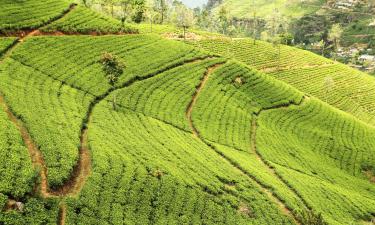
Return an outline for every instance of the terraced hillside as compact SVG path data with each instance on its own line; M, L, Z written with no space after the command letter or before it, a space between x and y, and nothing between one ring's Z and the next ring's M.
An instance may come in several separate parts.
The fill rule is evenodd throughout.
M375 216L375 187L372 182L375 171L375 128L303 92L256 69L256 65L248 65L198 49L184 43L163 39L154 35L137 34L125 35L116 32L104 36L59 25L69 21L79 21L79 15L73 13L80 7L75 7L61 18L45 25L49 31L34 30L14 43L14 38L1 38L0 85L0 155L5 156L0 158L0 224L318 224L368 224ZM113 87L107 81L99 59L105 51L114 54L126 66L117 84ZM88 20L85 26L88 30L96 29L96 25ZM297 66L310 60L296 61ZM116 110L112 105L116 96ZM316 61L317 66L326 63Z
M248 65L264 72L295 87L299 90L314 96L331 105L341 110L349 113L366 123L373 125L375 124L375 88L375 79L364 73L339 63L332 61L309 52L282 45L276 46L266 42L258 41L254 44L253 40L249 39L217 39L213 40L203 40L191 43L196 47L231 58L234 58Z
M13 32L23 30L28 30L36 28L50 21L52 21L58 18L62 15L69 10L69 5L68 1L55 0L51 0L31 1L20 0L16 2L12 0L1 0L0 3L2 9L0 12L0 33Z
M301 17L306 14L315 12L321 7L324 1L318 0L307 0L303 1L297 0L259 0L255 1L237 0L223 0L215 9L216 10L223 6L227 9L232 17L239 18L253 18L254 9L256 10L256 14L258 17L265 18L269 16L276 9L282 13L282 14L292 18L297 18Z

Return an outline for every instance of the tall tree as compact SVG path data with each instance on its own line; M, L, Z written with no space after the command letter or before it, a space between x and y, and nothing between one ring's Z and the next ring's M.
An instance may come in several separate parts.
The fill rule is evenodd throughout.
M252 22L253 26L253 30L252 34L253 42L254 46L256 43L256 41L258 30L257 31L258 25L258 21L256 11L255 0L253 0L252 4L253 16L253 20Z
M175 7L173 18L173 20L176 26L182 28L183 30L183 35L185 41L186 39L186 30L192 26L194 22L194 15L193 11L182 4L177 4Z
M220 28L220 31L225 35L227 33L227 29L229 25L229 20L228 11L226 7L225 6L221 6L218 13L218 24Z
M152 34L153 30L153 26L155 18L157 14L156 10L155 12L154 2L152 1L147 1L146 3L146 7L145 14L149 21L150 25L150 31Z
M123 26L124 26L127 19L131 16L132 12L133 9L131 0L122 0L120 1L121 7L121 21Z
M168 2L165 0L154 0L154 5L155 9L160 15L160 23L163 24L165 20L166 15L168 10Z
M105 74L106 78L108 82L112 87L112 89L114 89L120 77L123 73L125 66L118 58L118 57L110 53L106 52L104 52L101 57L100 62L102 65L102 69ZM116 94L113 94L113 109L116 110Z
M336 60L338 48L339 48L341 38L343 31L343 30L340 24L334 24L330 30L328 35L328 39L333 42L333 45L335 53L334 59Z

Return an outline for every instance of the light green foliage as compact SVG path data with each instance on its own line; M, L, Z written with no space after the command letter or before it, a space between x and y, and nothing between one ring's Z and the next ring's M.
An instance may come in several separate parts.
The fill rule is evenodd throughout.
M319 68L297 68L279 72L270 73L272 76L291 84L297 88L317 97L338 108L351 114L365 122L371 124L375 124L374 111L375 113L375 99L374 95L369 93L375 93L375 87L374 89L375 80L374 78L364 73L341 64L335 64ZM327 82L329 77L333 81L329 86L331 87L327 89Z
M371 220L375 211L375 188L363 174L363 170L375 169L375 128L315 98L306 97L294 87L238 62L212 56L183 43L161 39L154 35L30 37L16 47L0 64L0 90L9 106L24 124L43 155L48 172L48 181L51 186L59 186L67 180L77 162L82 128L87 128L90 157L92 167L81 192L76 197L64 196L67 207L66 224L285 224L293 224L287 209L307 215L306 209L310 208L330 224L358 223ZM322 71L326 68L336 68L340 71L347 71L328 60L290 47L280 46L281 54L270 44L257 41L255 46L251 40L204 40L194 43L197 47L240 60L249 65L275 76L291 71L290 82L306 93L308 88L300 88L298 84L308 84L334 106L338 105L342 98L331 100L328 94L338 86L351 91L369 81L364 92L350 92L350 96L357 96L359 104L371 107L371 97L366 97L364 93L371 93L371 82L356 74L346 80L341 75L325 72L317 81L310 77L319 76L294 71L303 70ZM14 210L8 212L0 211L0 224L55 224L58 219L58 198L49 200L24 197L35 184L35 173L19 134L4 112L0 111L0 154L5 154L0 165L7 165L0 172L5 174L6 185L0 185L0 204L4 205L9 196L18 195L25 204L25 211L21 213ZM110 52L127 65L114 88L108 83L99 60L103 52ZM111 98L118 95L118 109L113 111ZM192 104L192 121L187 117ZM193 135L192 128L197 129L198 135ZM14 149L15 154L9 154L8 149ZM341 83L351 83L348 88ZM17 163L9 164L9 158Z
M202 54L183 44L177 44L151 37L141 36L117 37L109 36L104 38L80 37L39 37L30 39L12 53L12 59L6 59L0 69L0 86L14 112L23 119L32 136L42 152L48 168L48 180L51 186L59 186L68 178L78 158L79 135L82 127L82 122L86 116L89 104L98 96L105 94L111 87L104 76L99 76L102 72L101 65L98 61L103 50L109 50L120 57L122 61L127 61L127 66L119 81L119 85L132 79L148 75L195 57L202 57ZM140 60L144 58L146 53L152 55L157 53L161 57L154 57L143 64L139 64ZM112 45L115 40L117 44L122 42L124 47L120 48ZM166 48L163 54L158 53ZM43 120L43 126L39 125Z
M193 112L193 120L197 129L203 137L208 139L225 155L266 186L271 187L278 196L285 201L288 206L297 210L305 205L322 214L324 219L331 224L342 224L348 221L371 220L371 214L374 210L374 187L362 174L363 165L374 165L374 143L375 129L365 124L351 116L327 105L316 99L306 99L300 102L301 94L283 83L263 75L246 69L235 63L230 63L220 68L212 75L197 102L196 108ZM272 166L281 179L275 179L275 174L260 164L251 147L251 142L255 142L256 148L266 163ZM251 126L252 114L256 113L262 109L258 119L255 139L250 139L252 134L250 129L238 133L234 132ZM285 103L279 101L278 98L286 99L295 97L291 105L284 107ZM241 112L248 116L248 120L242 120L235 116ZM242 77L242 85L232 81L237 77ZM252 102L252 105L242 106L245 102ZM216 105L224 105L226 109L221 108ZM247 93L241 96L240 92Z
M120 77L118 84L119 86L137 77L144 77L157 72L171 67L176 64L180 64L187 60L203 57L206 55L184 44L161 39L156 36L148 35L131 35L127 36L109 36L97 37L81 36L45 37L34 37L29 39L13 52L12 57L25 65L34 67L53 78L64 82L71 86L88 92L97 96L103 95L110 87L104 74L99 60L103 52L107 51L119 57L121 61L126 62L126 67L124 70L124 75Z
M58 216L59 209L58 207L58 203L57 199L50 199L46 200L38 198L26 198L23 204L23 211L21 212L12 210L5 212L0 210L0 224L13 225L20 225L31 224L35 225L42 224L48 224L52 225L56 223ZM0 200L2 194L0 192Z
M327 221L333 224L342 224L348 221L371 220L371 214L375 209L375 199L374 195L375 187L363 178L361 166L365 164L374 165L374 136L375 132L374 128L364 124L348 115L329 107L314 98L297 107L292 107L285 109L270 110L261 115L259 119L259 129L257 137L257 143L261 153L276 169L310 204L315 209L322 212Z
M89 137L93 160L93 172L78 201L71 199L72 207L68 214L68 221L72 223L89 223L94 220L103 224L112 221L129 224L228 224L267 224L271 223L286 224L291 224L254 184L235 169L205 144L188 133L161 121L127 109L121 108L116 112L104 101L94 111ZM247 207L250 213L245 215L239 212L240 206ZM231 183L235 184L229 191L227 186Z
M92 33L99 34L131 33L135 33L138 31L128 26L123 26L120 21L93 11L85 7L81 6L78 6L63 18L50 24L47 26L40 29L45 32L53 32L57 31L70 34L81 33L88 34Z
M351 114L363 121L371 124L375 124L375 119L373 115L375 111L375 102L374 98L375 94L375 81L373 77L344 65L329 60L309 52L286 46L281 46L281 54L279 60L276 56L278 49L271 44L264 42L258 40L254 46L251 38L231 41L227 40L204 40L191 43L199 48L210 51L214 53L232 57L269 74L280 80L284 81L302 91L325 101L335 107ZM330 86L327 90L327 80L333 81Z
M48 169L48 181L51 186L59 186L69 177L73 167L76 163L78 158L79 134L82 121L85 116L88 106L93 96L84 92L74 89L50 77L36 68L26 66L15 60L8 58L2 63L0 70L0 88L12 110L23 120L32 137L42 152Z
M0 37L0 58L1 56L1 55L5 53L8 48L17 40L17 38L11 37Z
M302 94L270 77L258 73L250 70L242 65L237 63L229 63L215 71L210 80L209 85L202 92L202 97L197 100L196 110L193 111L193 121L198 129L205 137L211 141L230 146L246 151L250 149L250 134L252 113L257 112L263 108L268 108L274 105L286 105L292 102L299 103L302 97ZM216 107L219 105L223 107Z
M258 17L266 18L268 16L272 13L274 9L277 9L283 14L293 18L298 18L308 13L314 12L318 10L324 2L320 0L308 0L304 1L298 0L255 0L255 6L252 2L254 1L238 0L224 0L222 4L223 5L228 8L229 13L230 11L230 16L238 18L253 18L253 13L255 8ZM221 5L215 9L218 11Z
M166 72L142 82L136 83L130 87L116 92L118 103L122 106L144 114L172 124L187 131L192 132L186 119L186 110L195 91L195 88L206 73L208 67L216 63L224 61L221 59L209 59L198 62L187 64L170 70Z
M63 0L41 0L37 1L33 0L0 0L1 9L0 12L0 33L8 31L15 31L23 29L32 29L40 26L44 24L52 19L62 15L62 13L68 9L70 2Z
M260 70L265 69L271 70L271 69L296 67L309 66L315 66L328 64L332 64L334 62L306 51L283 45L280 45L280 58L279 55L279 47L267 42L257 40L255 46L252 39L236 39L232 40L224 38L221 39L209 39L191 42L195 47L228 57L232 57L250 66Z

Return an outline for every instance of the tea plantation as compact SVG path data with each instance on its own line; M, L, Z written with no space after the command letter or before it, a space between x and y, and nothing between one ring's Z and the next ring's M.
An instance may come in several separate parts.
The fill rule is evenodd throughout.
M150 34L133 34L137 27L126 29L118 22L79 6L71 7L63 2L42 2L53 20L48 21L38 14L28 16L23 11L39 2L32 0L6 6L14 12L22 11L23 22L0 17L4 33L13 37L0 37L0 224L196 224L307 224L370 224L375 217L375 129L373 125L373 78L318 56L281 45L280 58L275 58L276 48L260 41L254 47L251 40L236 40L210 39L188 44L163 38ZM101 59L104 53L112 55L123 65L121 76L113 83L108 82ZM66 12L59 18L55 17L60 12ZM329 84L329 91L323 88Z
M306 51L287 46L280 45L276 46L267 42L259 41L254 42L252 39L232 39L220 38L222 39L194 41L190 43L199 48L210 51L230 58L234 58L248 65L266 73L299 89L299 90L314 96L331 105L341 110L351 114L364 122L374 125L375 121L374 115L375 109L375 88L374 90L375 79L360 71L353 69L348 66L335 62Z

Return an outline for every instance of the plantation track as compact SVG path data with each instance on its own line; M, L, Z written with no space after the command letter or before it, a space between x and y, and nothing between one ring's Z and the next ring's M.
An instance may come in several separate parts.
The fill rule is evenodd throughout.
M259 70L265 73L279 72L296 69L317 69L326 68L331 66L335 64L336 63L325 63L327 64L317 65L311 65L297 66L279 67L266 67Z
M199 137L199 134L197 130L194 126L192 120L192 111L198 97L200 93L204 87L208 80L210 75L219 67L224 64L222 63L209 67L204 75L203 79L200 83L196 90L196 91L189 105L187 110L186 115L189 121L190 126L193 131L193 134L195 137Z
M57 224L60 225L65 225L66 213L66 205L65 203L61 203L60 206L58 219Z
M257 119L260 113L264 111L278 109L282 108L286 108L293 105L298 106L304 102L302 100L300 104L295 104L285 105L277 107L273 107L269 109L263 110L261 110L258 114L254 114L251 126L251 150L255 155L257 160L263 164L268 170L269 173L271 174L287 187L294 195L297 198L301 200L306 208L307 209L311 210L311 208L302 196L281 177L269 163L268 161L264 159L257 149L256 140L258 124L257 123ZM286 212L291 213L293 213L284 205L285 204L280 202Z
M0 103L7 114L10 120L11 121L15 124L20 133L29 152L30 157L33 164L35 168L40 168L40 174L41 180L40 187L40 191L43 197L50 197L50 194L48 192L47 175L47 171L42 154L41 153L32 139L28 131L23 124L20 119L15 116L15 115L8 106L5 101L3 96L1 94L0 96Z
M202 137L197 129L194 125L192 118L192 112L194 108L196 102L201 92L205 86L210 76L218 67L223 64L218 64L208 68L208 69L205 75L198 86L196 91L192 98L192 99L186 112L186 116L193 131L193 135L198 138L218 154L225 160L230 163L233 167L252 181L254 181L257 185L269 198L272 201L278 206L283 214L289 217L297 224L301 224L296 217L286 205L268 188L256 179L250 174L236 163L224 154L217 150L215 146L214 146ZM281 107L290 107L288 105Z

